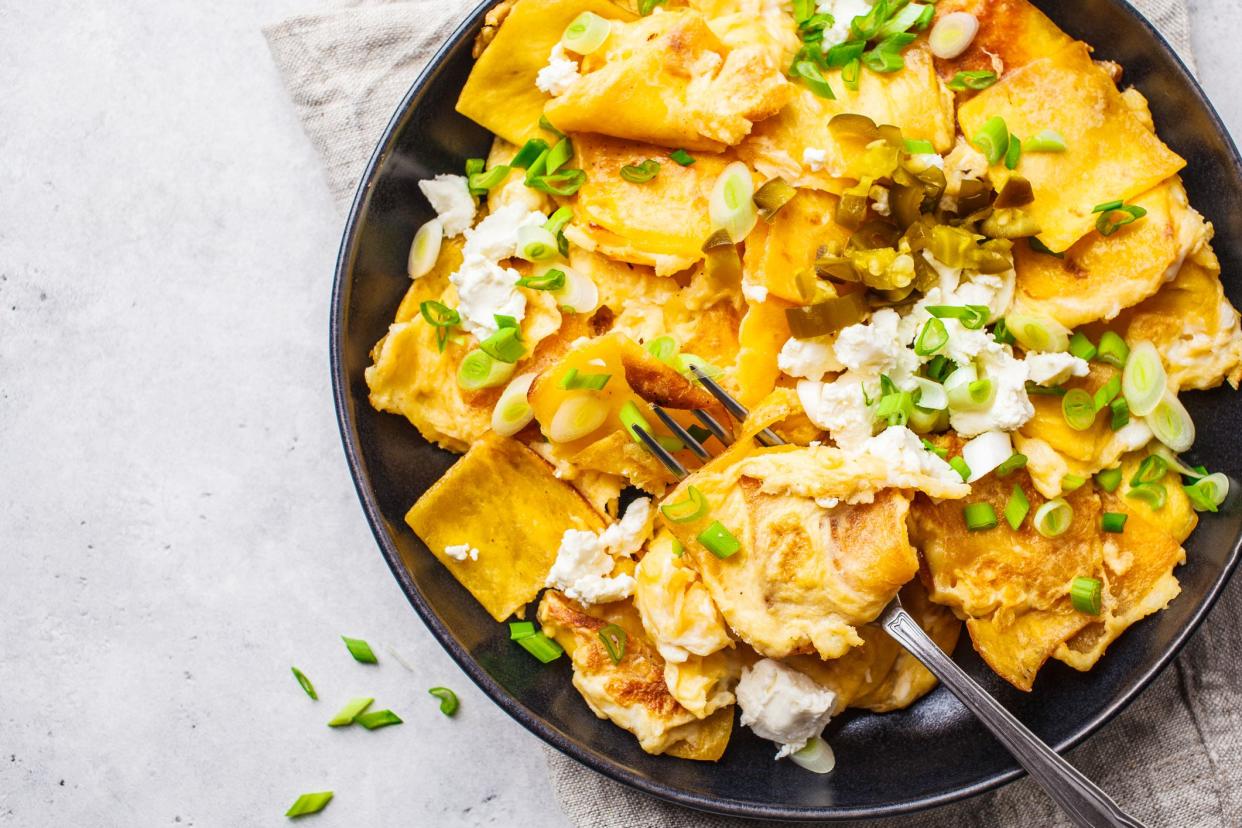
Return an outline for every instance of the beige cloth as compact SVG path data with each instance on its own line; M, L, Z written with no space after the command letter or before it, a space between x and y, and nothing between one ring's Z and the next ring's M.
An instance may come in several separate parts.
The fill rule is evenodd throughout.
M1228 828L1242 824L1242 668L1242 580L1226 593L1211 619L1178 660L1128 710L1072 754L1072 761L1147 825L1175 828ZM329 8L272 25L264 33L309 137L323 156L329 187L344 208L384 127L424 63L474 4L466 0L340 0ZM755 828L761 823L712 817L658 801L614 783L549 748L546 755L555 792L568 818L581 828ZM1068 827L1068 823L1032 781L1025 779L983 797L908 818L871 822L872 826L919 826L923 828L993 828L997 826ZM1135 0L1134 4L1148 16L1191 66L1188 14L1184 0Z

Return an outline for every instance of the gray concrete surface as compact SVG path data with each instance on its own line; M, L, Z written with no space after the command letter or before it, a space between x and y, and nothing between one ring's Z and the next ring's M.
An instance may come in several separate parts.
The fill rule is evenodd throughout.
M347 477L331 408L325 348L330 276L341 224L274 71L258 27L314 5L313 0L97 0L0 0L0 826L256 826L285 824L282 812L300 791L334 789L338 797L315 826L567 826L548 788L538 742L484 699L421 627L376 551ZM1193 0L1196 44L1206 85L1232 127L1242 126L1242 99L1234 93L1242 60L1227 33L1242 30L1242 9L1232 0ZM379 731L329 731L323 724L341 702L360 693L403 715L406 725ZM381 665L357 666L338 640L343 632L377 644ZM463 706L455 720L442 718L425 688L440 683L457 689ZM295 663L315 681L322 700L305 699L289 673Z

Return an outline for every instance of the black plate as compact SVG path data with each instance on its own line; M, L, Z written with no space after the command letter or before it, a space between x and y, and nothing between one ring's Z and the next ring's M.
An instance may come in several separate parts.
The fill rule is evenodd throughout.
M490 134L454 111L454 102L472 66L471 43L491 2L482 4L456 31L412 87L382 136L352 206L338 261L331 324L332 381L343 444L359 495L382 552L410 602L442 645L479 686L512 716L551 745L613 779L691 807L733 815L790 819L849 819L909 812L976 795L1019 776L1015 763L942 687L904 712L881 715L847 713L832 723L827 735L842 759L832 776L815 779L789 762L773 762L773 745L737 728L723 760L715 765L646 755L630 734L594 716L570 684L567 660L543 668L507 640L506 628L493 621L402 522L405 511L454 461L454 456L428 445L404 419L371 409L363 376L371 346L385 331L407 286L406 257L415 229L432 216L415 183L440 172L460 172L467 157L485 157ZM1188 544L1188 563L1177 572L1184 591L1169 608L1129 630L1090 674L1080 674L1055 661L1043 669L1031 695L1012 689L983 666L964 637L956 659L1036 733L1061 751L1085 739L1130 702L1174 657L1211 607L1237 561L1240 526L1238 515L1205 517ZM1242 271L1242 163L1230 138L1202 91L1160 36L1130 6L1117 0L1066 0L1036 3L1069 33L1096 46L1098 57L1119 61L1127 79L1148 97L1162 137L1189 162L1183 175L1192 201L1216 226L1216 245L1226 277ZM1229 390L1187 395L1200 434L1194 454L1236 478L1242 470L1242 410ZM1236 303L1239 285L1226 281Z

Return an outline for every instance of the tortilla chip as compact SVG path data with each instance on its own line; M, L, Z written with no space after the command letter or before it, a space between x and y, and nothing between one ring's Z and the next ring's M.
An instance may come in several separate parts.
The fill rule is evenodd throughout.
M1073 40L1026 0L940 0L936 6L936 20L952 12L966 11L979 20L979 30L969 47L957 58L950 60L936 59L937 70L945 81L951 80L959 71L992 71L999 75L1017 70L1025 65L1068 46Z
M1029 138L1044 130L1053 130L1064 136L1068 149L1063 153L1025 153L1016 172L1031 182L1036 200L1023 209L1042 228L1038 238L1052 251L1065 251L1094 228L1098 216L1091 211L1096 205L1118 199L1130 201L1178 172L1186 163L1141 123L1128 107L1112 80L1091 59L1086 44L1075 42L1054 53L1028 63L962 105L957 112L963 135L976 136L986 121L997 116L1003 118L1011 134ZM991 167L991 179L999 190L1010 174L1002 163Z
M436 556L497 621L502 621L537 596L556 557L562 535L568 529L603 531L604 519L570 486L554 476L550 467L527 447L514 440L491 435L479 442L422 495L406 515L406 522ZM444 553L445 546L466 544L479 550L478 560L458 561ZM508 520L505 516L521 516L521 520Z
M522 145L530 138L550 136L539 128L538 122L550 97L536 87L535 78L569 23L583 11L591 11L603 17L621 21L633 19L633 14L611 0L518 0L500 23L491 40L475 64L457 102L457 111L513 144Z
M733 383L737 389L737 397L744 406L751 407L766 397L773 390L781 372L777 365L777 357L790 335L785 311L794 305L769 297L765 302L751 304L742 320L738 333L739 345L734 372Z
M818 248L823 245L836 244L843 248L851 235L851 231L836 224L833 219L838 199L834 196L814 190L801 190L769 221L760 221L747 238L745 247L744 270L747 282L768 289L769 295L797 304L807 304L810 298L799 284L799 276L813 275Z

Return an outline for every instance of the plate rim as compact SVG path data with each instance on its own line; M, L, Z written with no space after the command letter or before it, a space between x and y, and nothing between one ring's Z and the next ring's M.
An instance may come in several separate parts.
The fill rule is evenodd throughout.
M907 815L966 800L996 789L1027 774L1017 766L988 775L974 783L933 794L868 807L780 806L689 792L641 775L609 756L559 732L488 675L431 608L407 570L388 532L377 498L371 490L347 390L350 384L343 355L349 279L356 258L359 232L378 175L393 148L397 136L411 118L428 86L442 72L446 57L471 35L490 9L503 0L482 0L452 31L416 77L388 121L366 165L350 205L334 270L329 323L329 366L338 430L354 487L372 533L389 568L416 613L449 656L490 699L526 729L567 756L610 779L664 801L717 815L792 821L842 821ZM1132 687L1080 726L1076 734L1051 746L1058 754L1064 754L1095 734L1141 695L1180 653L1216 604L1242 559L1242 536L1224 558L1224 564L1188 622L1152 666L1141 675ZM1242 161L1232 136L1196 78L1160 31L1127 0L1105 0L1120 9L1142 28L1173 63L1227 146L1236 175L1242 180Z

